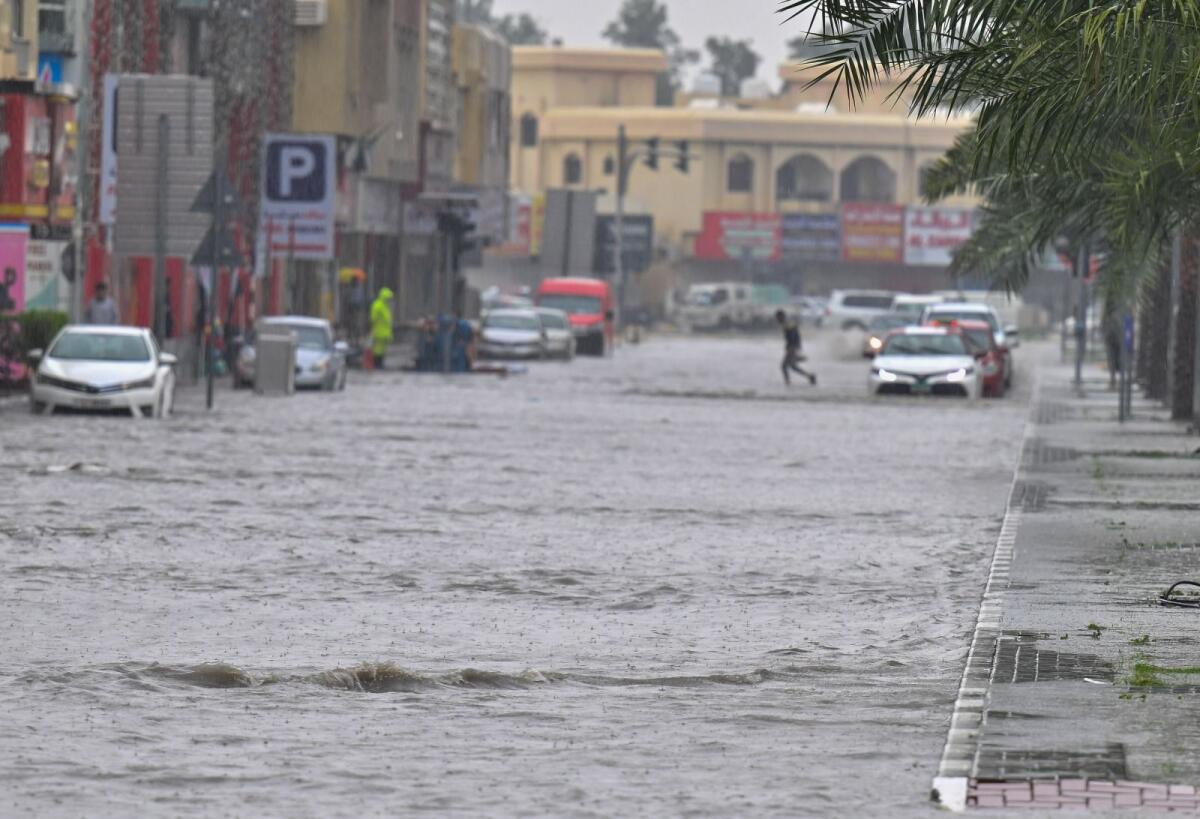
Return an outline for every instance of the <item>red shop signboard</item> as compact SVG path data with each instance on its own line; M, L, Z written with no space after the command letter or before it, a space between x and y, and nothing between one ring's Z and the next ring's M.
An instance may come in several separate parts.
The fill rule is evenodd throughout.
M780 258L781 236L781 216L775 213L719 212L705 212L703 218L703 230L695 239L694 252L695 258L722 261L776 261Z

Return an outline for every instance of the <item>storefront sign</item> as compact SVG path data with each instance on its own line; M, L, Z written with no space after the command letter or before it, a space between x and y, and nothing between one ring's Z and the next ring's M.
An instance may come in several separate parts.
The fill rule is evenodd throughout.
M946 267L950 265L955 251L970 239L973 227L973 214L971 210L946 208L908 207L906 215L904 261L906 265Z
M62 277L63 257L67 247L67 241L48 241L30 240L27 245L25 274L26 278L25 287L26 309L37 309L69 310L69 287Z
M645 214L627 214L622 219L623 236L622 253L625 272L629 274L643 273L653 261L654 229L653 215ZM616 273L616 221L614 215L599 215L596 220L594 273L605 276Z
M0 315L19 313L26 308L26 287L25 264L29 230L27 225L0 225Z
M904 247L903 238L905 219L905 208L899 205L866 203L847 203L842 207L842 258L844 262L899 264L904 261Z
M842 252L841 237L841 219L838 213L787 213L782 216L781 231L781 252L784 260L838 261L841 257Z
M703 230L695 239L694 256L699 259L734 261L777 261L780 257L781 217L776 213L706 212L703 218Z

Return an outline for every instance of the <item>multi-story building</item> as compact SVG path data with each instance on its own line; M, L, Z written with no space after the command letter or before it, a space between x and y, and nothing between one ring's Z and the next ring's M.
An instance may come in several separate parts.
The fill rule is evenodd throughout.
M952 242L970 228L972 200L950 200L938 214L921 210L923 174L970 124L966 119L911 119L888 99L889 88L863 101L853 112L827 108L830 86L807 87L809 76L793 65L780 71L786 82L778 95L762 89L747 99L724 99L702 92L682 95L677 107L653 107L654 78L665 67L663 55L653 52L519 46L513 56L513 186L535 197L554 187L612 193L616 188L617 134L623 125L632 150L645 153L655 144L662 154L654 171L641 161L632 166L627 208L652 214L659 248L696 275L750 275L782 278L797 287L824 289L831 282L916 286L941 280L946 253L920 254L908 247L932 234L932 243ZM687 172L675 168L675 151L688 151Z
M479 26L458 24L454 30L454 72L459 94L458 106L457 145L454 173L455 189L475 194L479 200L477 235L486 244L499 244L506 240L508 231L510 84L511 75L510 48L506 41L490 29Z
M0 0L0 80L34 80L37 76L38 39L38 21L39 7L38 0Z

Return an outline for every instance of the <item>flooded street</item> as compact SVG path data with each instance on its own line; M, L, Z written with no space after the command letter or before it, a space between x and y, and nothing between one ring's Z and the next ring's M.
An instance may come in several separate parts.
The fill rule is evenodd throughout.
M177 415L164 424L89 417L32 418L20 404L0 409L0 464L12 489L0 505L0 814L54 816L695 815L930 815L929 792L1020 444L1036 347L1020 351L1017 392L1002 401L867 400L864 363L832 335L814 346L818 388L780 384L777 339L656 338L609 359L538 365L514 378L353 374L348 391L275 400L226 391L208 416L201 391L180 392Z

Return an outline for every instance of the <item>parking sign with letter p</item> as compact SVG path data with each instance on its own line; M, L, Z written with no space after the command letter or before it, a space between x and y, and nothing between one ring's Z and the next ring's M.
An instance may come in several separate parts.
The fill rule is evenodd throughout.
M336 181L334 137L325 135L271 134L265 137L261 213L262 230L266 233L272 254L284 254L303 259L327 260L333 258Z

